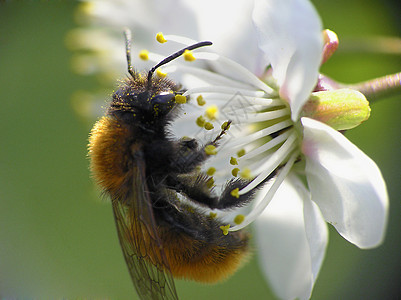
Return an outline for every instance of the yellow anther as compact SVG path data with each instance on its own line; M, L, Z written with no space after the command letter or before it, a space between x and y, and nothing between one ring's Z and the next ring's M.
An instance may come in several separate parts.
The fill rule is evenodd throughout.
M203 97L204 96L200 95L197 97L197 102L199 106L204 106L202 105L206 104L206 102Z
M236 158L232 157L231 156L230 163L232 165L238 165L238 162Z
M230 192L231 196L236 197L234 198L239 198L239 188L237 188L235 189Z
M168 41L164 38L164 36L162 32L161 32L159 32L158 34L157 32L156 39L159 43L164 43Z
M177 94L175 97L175 102L179 104L183 104L187 102L185 101L187 101L185 96Z
M231 173L233 173L231 174L235 177L237 177L240 170L239 168L234 168Z
M209 106L206 110L205 113L206 117L210 119L211 120L212 120L216 119L218 111L218 109L217 105L211 105L213 106Z
M193 56L193 55L192 51L188 50L185 50L183 56L186 61L193 61L197 59Z
M230 226L230 224L229 224L225 226L220 226L220 228L223 232L223 235L228 235L229 230Z
M251 170L248 168L244 168L240 174L240 178L241 177L244 179L250 180L254 178L252 177L251 173Z
M207 145L205 148L205 153L208 155L215 155L217 154L217 150L215 146L211 145Z
M196 124L200 127L204 127L204 126L206 122L205 118L203 116L199 116L196 120Z
M212 212L211 211L209 215L211 219L215 219L217 217L217 213Z
M160 68L157 68L156 73L157 76L161 78L163 78L167 76L167 73L162 72Z
M214 175L214 174L216 171L217 170L213 167L210 167L206 172L206 174L210 176Z
M139 54L139 58L143 60L148 60L149 58L149 51L144 49L145 50L141 50Z
M244 215L240 214L238 214L234 219L234 223L238 225L242 223L244 221L245 217Z
M237 156L240 157L244 156L246 152L245 149L242 149L237 152Z
M212 123L208 122L207 121L204 125L204 128L207 130L212 130L214 127Z

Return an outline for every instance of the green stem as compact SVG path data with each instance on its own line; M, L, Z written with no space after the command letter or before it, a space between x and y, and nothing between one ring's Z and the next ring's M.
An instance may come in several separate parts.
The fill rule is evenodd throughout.
M401 93L401 72L389 75L378 78L355 84L345 85L345 87L357 90L364 94L367 99L372 102L379 100L383 98Z

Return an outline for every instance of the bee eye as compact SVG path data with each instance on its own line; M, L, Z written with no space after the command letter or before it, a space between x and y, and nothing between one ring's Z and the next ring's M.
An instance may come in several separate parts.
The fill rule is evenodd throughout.
M158 104L161 105L166 105L171 104L171 103L175 96L175 94L171 93L164 93L166 94L161 94L157 95L151 99L151 103L154 105Z

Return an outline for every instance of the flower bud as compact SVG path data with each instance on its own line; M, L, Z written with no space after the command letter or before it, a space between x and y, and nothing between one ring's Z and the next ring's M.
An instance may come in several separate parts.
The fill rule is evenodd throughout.
M323 56L321 64L324 64L334 53L337 49L339 44L339 41L337 36L336 33L328 29L327 29L323 31L324 48L323 49Z
M340 89L338 90L314 92L303 108L301 113L301 117L308 117L322 122L332 127L337 130L347 130L356 127L369 118L370 114L370 110L369 103L363 94L355 90L349 89Z

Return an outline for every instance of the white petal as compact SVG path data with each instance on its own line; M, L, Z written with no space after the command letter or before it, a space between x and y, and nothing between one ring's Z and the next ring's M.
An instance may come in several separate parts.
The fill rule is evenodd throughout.
M304 214L305 228L310 250L312 266L313 281L315 281L317 277L324 258L325 252L327 246L328 240L328 231L326 223L316 203L310 200L310 196L308 197L304 197Z
M189 0L184 0L193 11L196 16L196 20L198 24L200 39L210 40L214 43L213 47L213 51L228 57L234 60L256 74L261 76L262 70L267 66L262 64L260 60L262 53L257 44L257 38L255 29L251 18L253 6L253 0L218 0L220 1L210 0L197 1Z
M332 224L343 237L361 248L368 248L376 246L382 242L387 221L388 207L388 197L385 183L378 167L374 162L340 133L320 122L307 118L301 118L304 129L303 151L306 157L306 174L313 201L317 203L326 221Z
M309 193L295 175L289 175L277 192L272 201L255 223L261 266L273 290L277 296L283 299L292 299L296 298L305 299L309 298L324 255L324 251L327 243L327 229L318 209L309 199Z
M266 60L271 63L273 70L273 76L275 77L280 88L280 95L289 102L292 110L292 119L296 121L300 110L315 86L318 78L318 71L322 56L323 43L322 36L322 26L321 21L316 11L312 5L308 0L256 0L253 18L258 31L259 46L264 53Z
M146 1L134 0L123 0L117 1L99 0L93 2L92 15L102 24L106 24L111 25L121 31L123 27L129 27L133 30L134 42L137 38L147 41L155 39L155 34L160 31L177 34L193 38L197 38L197 29L196 18L192 12L183 1L171 0L150 0ZM172 12L171 8L174 8L174 12Z

